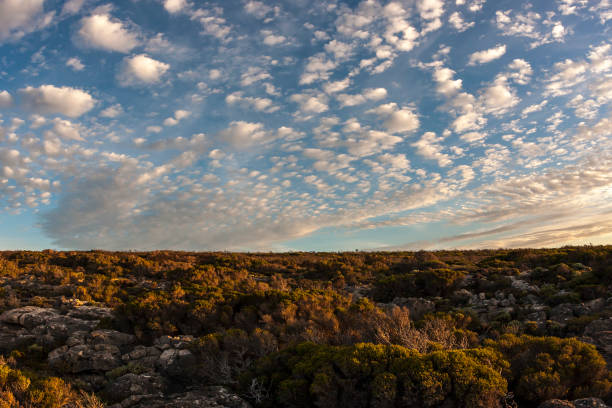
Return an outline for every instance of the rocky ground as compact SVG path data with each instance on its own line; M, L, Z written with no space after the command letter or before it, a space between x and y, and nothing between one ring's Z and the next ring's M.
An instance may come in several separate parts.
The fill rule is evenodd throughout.
M103 303L82 301L67 295L75 290L39 282L32 276L21 276L16 278L0 277L0 285L6 298L4 311L0 316L0 354L8 355L15 350L26 350L44 362L44 370L62 377L77 388L100 395L110 408L181 407L250 407L249 403L227 386L211 385L202 386L192 379L203 378L201 371L206 369L193 353L192 343L196 340L191 336L160 336L144 343L133 334L116 330L118 318L115 311ZM540 330L543 335L575 336L583 341L594 345L612 368L612 297L601 296L585 301L577 301L570 292L557 291L554 295L563 301L550 302L544 294L546 288L531 278L532 270L525 270L518 274L507 276L507 285L499 290L478 291L474 283L475 277L468 273L450 298L432 297L396 297L390 302L375 304L386 311L398 306L408 308L412 320L417 321L429 313L447 311L449 302L456 308L473 313L484 326L497 327L503 322L507 333L514 322L528 323L535 331ZM609 406L598 398L583 398L572 401L550 400L541 404L539 408L601 408ZM351 295L353 299L366 298L373 299L371 284L344 286L343 293ZM8 299L15 293L20 293L15 300Z
M26 306L6 311L0 315L0 351L7 352L17 349L28 349L28 346L38 345L51 350L47 356L47 366L83 389L104 395L112 403L111 408L202 407L210 408L217 407L246 408L250 405L226 388L219 386L194 388L187 379L196 371L196 359L188 348L193 338L189 336L173 337L166 336L156 339L151 347L137 343L133 335L112 330L97 328L102 320L113 320L113 314L111 309L76 301L66 302L58 308Z

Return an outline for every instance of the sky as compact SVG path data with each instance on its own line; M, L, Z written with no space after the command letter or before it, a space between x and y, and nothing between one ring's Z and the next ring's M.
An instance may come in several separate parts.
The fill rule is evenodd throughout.
M608 0L517 1L513 0L294 0L282 1L232 0L215 1L177 0L0 0L0 249L160 249L262 251L312 251L538 247L612 243L612 2Z

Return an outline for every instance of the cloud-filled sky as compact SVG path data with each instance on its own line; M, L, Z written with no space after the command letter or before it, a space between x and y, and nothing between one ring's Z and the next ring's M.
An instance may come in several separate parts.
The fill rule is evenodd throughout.
M286 1L228 0L207 2L196 0L0 0L0 248L295 250L412 249L549 246L612 242L612 2L608 0L543 0L539 1L481 0L294 0Z

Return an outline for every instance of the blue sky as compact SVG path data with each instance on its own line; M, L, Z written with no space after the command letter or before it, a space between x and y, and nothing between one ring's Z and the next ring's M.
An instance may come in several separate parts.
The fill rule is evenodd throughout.
M468 0L259 1L129 0L113 2L90 0L0 0L0 248L290 250L417 249L549 246L612 242L612 46L612 4L607 0L516 1Z

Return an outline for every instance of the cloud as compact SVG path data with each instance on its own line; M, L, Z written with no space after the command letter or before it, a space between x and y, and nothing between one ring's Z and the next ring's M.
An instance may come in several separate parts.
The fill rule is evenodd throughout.
M324 112L328 110L327 100L326 96L322 94L318 95L314 94L303 93L301 94L295 94L290 97L290 100L299 104L301 112L308 114L316 113L320 113Z
M244 8L245 12L254 16L259 19L265 19L266 15L273 11L273 8L267 5L263 2L252 0L248 0L250 1L246 2Z
M187 1L185 0L164 0L164 7L169 13L174 14L179 12L185 8L187 7Z
M214 37L224 43L230 42L231 38L232 27L227 23L226 19L222 17L223 13L223 9L220 7L213 7L208 9L199 9L192 13L191 14L191 19L199 21L203 28L203 33Z
M331 73L338 65L338 62L329 59L325 53L319 53L310 57L309 58L299 82L300 85L307 85L318 81L330 79Z
M110 106L103 110L100 114L101 117L110 118L114 118L122 114L123 113L123 109L121 105L120 104L117 104Z
M76 71L80 71L84 69L85 67L82 63L79 58L74 57L67 59L66 66L72 67L71 68Z
M84 4L86 0L67 0L64 4L62 10L62 15L68 14L72 15L76 14L80 11Z
M270 135L266 132L262 123L253 123L242 121L232 121L229 126L229 127L223 130L218 133L218 138L223 141L230 144L236 148L244 148L259 143L263 143L269 141Z
M51 138L54 136L58 136L63 139L66 140L82 141L84 140L81 136L81 127L67 120L56 118L53 121L54 125L52 130L46 132L46 137Z
M445 139L442 137L437 137L434 132L425 132L418 141L410 144L417 149L417 154L418 154L428 159L437 161L440 167L445 167L453 163L448 154L442 153L443 147L438 143Z
M61 114L70 117L78 117L90 111L95 105L97 101L89 94L82 90L69 87L58 87L51 85L43 85L37 88L29 86L18 91L23 105L28 109L36 113L43 114Z
M245 107L250 107L257 111L271 113L279 110L280 107L274 105L272 101L268 98L256 97L245 97L243 92L235 92L226 96L226 103L229 105L241 105Z
M13 104L13 99L11 95L8 91L1 91L0 94L0 108L4 108L11 107Z
M418 129L420 124L418 117L413 111L412 109L407 108L403 108L394 112L385 120L384 125L387 129L389 131L393 133L399 133L410 132L414 131Z
M506 77L502 75L499 75L492 84L485 89L481 99L483 102L484 108L486 113L497 115L505 113L520 102L520 98L517 97L515 93L508 85L508 81Z
M457 31L462 32L474 26L476 24L473 22L466 22L460 12L456 11L450 15L448 20L449 22Z
M340 103L342 107L350 106L354 106L365 103L367 100L376 101L386 98L387 94L387 90L384 88L370 88L364 90L362 94L356 94L352 95L348 94L340 94L336 97Z
M481 51L476 52L470 55L468 65L475 65L487 63L499 58L506 53L506 45L498 45L496 47Z
M130 57L124 58L121 69L117 77L122 86L139 85L144 85L153 84L159 82L162 76L167 72L171 65L156 60L147 56L146 54L140 54Z
M41 29L49 25L53 20L54 12L44 13L44 0L0 0L0 41L9 40L17 40L30 33Z
M265 70L259 67L249 67L247 71L241 75L241 86L248 86L252 84L266 79L271 78L271 75ZM211 70L211 74L212 73L217 70Z
M287 38L286 37L282 35L278 35L274 34L271 30L261 30L261 34L264 38L263 43L266 45L270 46L274 46L282 44L286 42Z
M168 118L164 120L164 125L167 126L174 126L178 124L181 120L186 118L190 116L192 112L185 110L176 110L173 117L168 117Z
M88 47L110 51L114 51L122 53L127 53L140 44L137 34L126 27L124 23L117 19L112 19L108 13L100 13L86 17L81 20L81 26L78 32L78 38L79 42Z

